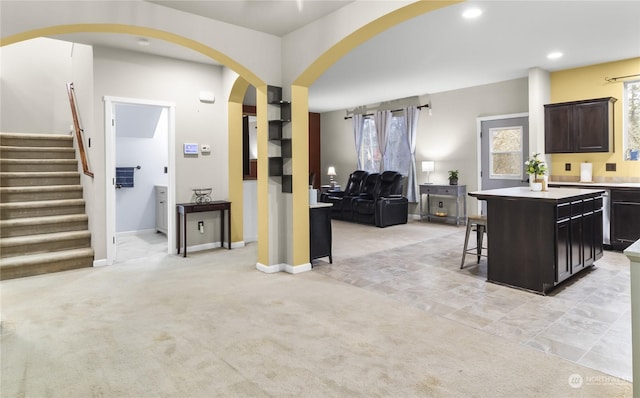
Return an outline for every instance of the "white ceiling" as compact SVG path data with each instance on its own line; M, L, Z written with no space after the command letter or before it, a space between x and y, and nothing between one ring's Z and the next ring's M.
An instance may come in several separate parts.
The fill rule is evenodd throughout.
M470 1L418 16L376 36L342 58L315 82L309 92L309 106L311 111L320 112L344 109L401 98L440 92L528 76L528 68L537 67L552 71L636 57L640 57L640 0L614 1L493 0L489 1ZM171 1L153 0L154 3L280 36L328 14L351 2L302 0L262 1L247 0L235 1ZM87 44L111 46L211 64L212 60L190 50L168 43L153 42L152 46L140 47L133 38L106 34L74 34L59 38ZM460 13L471 5L483 9L483 15L473 20L464 20ZM552 51L561 51L565 56L556 60L547 60L546 55Z
M282 36L310 23L354 1L354 0L240 0L199 0L195 1L185 0L146 0L146 1L190 13L278 36Z

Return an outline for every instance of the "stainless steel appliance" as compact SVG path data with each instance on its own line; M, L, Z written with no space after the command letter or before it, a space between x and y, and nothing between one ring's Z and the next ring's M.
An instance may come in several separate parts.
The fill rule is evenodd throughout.
M610 190L605 190L603 197L603 245L611 245L610 234L610 213L611 209L610 198Z

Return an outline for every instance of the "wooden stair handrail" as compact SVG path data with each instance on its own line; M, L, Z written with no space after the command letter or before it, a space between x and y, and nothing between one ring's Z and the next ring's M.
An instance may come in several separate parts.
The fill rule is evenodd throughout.
M76 138L80 154L80 156L84 174L93 178L94 175L89 169L86 152L84 146L82 134L83 131L80 126L78 115L77 107L75 99L75 93L73 83L70 81L67 85L67 90L73 118Z

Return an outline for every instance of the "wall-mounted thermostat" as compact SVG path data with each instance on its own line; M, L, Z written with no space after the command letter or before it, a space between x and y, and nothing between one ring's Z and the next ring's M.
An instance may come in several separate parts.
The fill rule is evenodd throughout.
M199 147L197 143L184 143L184 154L187 155L197 155Z
M201 146L201 150L202 154L207 154L211 153L211 145L207 144L202 144Z

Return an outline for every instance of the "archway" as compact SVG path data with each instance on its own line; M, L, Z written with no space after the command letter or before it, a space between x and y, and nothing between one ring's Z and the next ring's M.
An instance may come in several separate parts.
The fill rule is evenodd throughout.
M237 126L234 122L236 113L241 116L241 106L242 100L240 100L240 110L236 112L237 97L243 94L249 84L259 87L266 87L265 83L247 68L221 52L199 42L177 34L156 29L136 26L111 24L76 24L72 25L62 25L32 30L0 39L0 47L39 37L45 37L84 32L99 33L114 33L159 39L189 48L217 61L237 74L237 78L229 94L229 123L228 127L229 141L228 149L230 162L229 177L229 196L232 201L236 198L237 202L233 202L232 221L236 227L232 229L234 234L231 238L232 242L242 241L242 174L237 181L235 174L236 169L233 160L238 158L235 147L236 137L241 137L241 126ZM105 258L108 258L109 234L101 231L105 241L104 246L96 250L97 258L101 258L103 251ZM98 228L106 228L105 215L96 216ZM175 230L175 217L169 217L169 231ZM105 195L98 187L95 192L101 196ZM266 108L266 105L258 104L258 108ZM98 181L94 188L101 185ZM106 181L104 174L101 180ZM101 178L97 175L96 181ZM173 215L173 211L168 214Z

